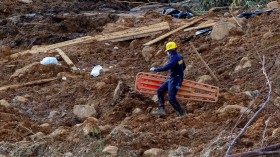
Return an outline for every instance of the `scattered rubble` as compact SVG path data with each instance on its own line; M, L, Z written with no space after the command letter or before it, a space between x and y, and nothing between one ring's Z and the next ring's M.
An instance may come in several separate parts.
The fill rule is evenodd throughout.
M277 59L279 53L279 9L274 10L249 19L241 18L232 18L231 14L222 13L220 17L218 11L211 16L205 15L187 19L173 19L167 16L162 16L154 10L169 7L160 4L152 5L146 5L130 10L132 5L140 5L111 0L107 1L86 1L82 0L64 1L60 0L54 1L28 1L32 3L23 3L16 0L2 0L0 7L0 35L1 39L0 62L1 69L0 74L0 156L105 156L177 156L224 156L231 139L231 131L233 137L243 128L248 119L262 104L266 98L268 90L260 62L260 58L265 57L265 66L273 86L270 102L265 111L261 113L244 134L237 142L231 153L236 153L260 149L264 129L267 123L267 131L264 144L274 144L279 143L279 92L277 79L279 74ZM164 51L164 44L169 41L176 41L179 51L188 67L184 74L186 80L196 80L200 77L201 81L219 87L218 100L214 103L179 100L187 114L184 118L178 119L171 105L166 101L167 116L163 118L153 117L150 113L158 108L158 101L157 96L135 92L135 78L138 72L149 72L150 67L164 65L169 59ZM209 71L193 51L190 42L181 42L181 39L205 26L214 27L211 36L199 36L191 39L192 44L197 47L201 56L220 80L216 81L210 76L205 76ZM49 56L55 56L61 65L44 65L38 64L42 59ZM140 34L113 36L108 35L130 30L130 33L144 27L149 34ZM88 74L96 64L103 67L98 77L92 77ZM57 48L61 46L71 63L58 54ZM106 41L107 39L121 37L121 42ZM165 28L145 27L161 23ZM268 8L276 8L276 1L267 5ZM235 16L247 10L238 10L231 13ZM96 41L93 37L102 37L102 41ZM160 74L168 77L168 72L164 72ZM243 112L245 116L237 123ZM78 71L72 70L73 65L77 67ZM238 26L236 20L240 23L242 27ZM267 122L270 115L271 121Z

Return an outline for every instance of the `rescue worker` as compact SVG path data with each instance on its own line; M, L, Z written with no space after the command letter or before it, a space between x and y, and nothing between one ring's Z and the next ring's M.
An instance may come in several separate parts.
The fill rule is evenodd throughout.
M158 89L157 93L158 95L159 107L158 111L154 113L154 115L161 116L165 116L166 114L165 108L164 105L164 95L168 90L168 99L170 103L173 107L179 114L180 116L184 116L186 114L184 109L182 109L179 103L176 98L177 93L178 91L181 87L183 81L184 71L186 67L186 66L181 55L177 53L177 46L175 42L168 42L166 45L166 50L167 54L170 58L168 64L162 67L157 68L153 67L149 71L158 72L166 71L170 70L170 78Z

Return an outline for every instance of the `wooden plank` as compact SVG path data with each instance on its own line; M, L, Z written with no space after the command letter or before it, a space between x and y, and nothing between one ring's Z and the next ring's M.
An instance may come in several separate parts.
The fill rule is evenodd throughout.
M215 80L216 81L218 82L219 81L217 77L215 75L211 69L201 56L194 46L192 42L190 42L190 44L192 48L196 54L203 63L207 69L210 73L211 75Z
M108 34L101 35L97 35L93 37L91 36L87 36L79 38L50 45L43 46L30 50L28 50L17 53L11 55L11 58L15 58L21 55L28 54L34 54L42 52L47 52L47 51L72 45L80 43L96 41L104 41L108 40L115 41L122 41L134 39L153 35L160 33L164 30L169 29L170 29L169 25L166 21L161 23L155 24L153 25L136 28L118 32L116 32Z
M201 19L202 21L202 18L199 18L195 19L193 21L189 22L186 24L180 27L165 34L151 41L148 41L150 42L144 44L144 46L149 46L159 41L164 39L173 34L181 30L194 24L200 21Z
M70 66L73 71L77 71L78 69L71 60L61 49L57 48L56 50L61 56L66 63Z
M0 91L4 91L10 89L14 89L23 87L27 86L38 85L50 82L56 80L60 79L58 78L48 78L50 79L45 79L33 81L21 84L8 85L6 86L0 87Z
M190 31L194 30L201 29L214 26L216 24L214 23L211 23L207 24L198 26L185 29L184 28L185 33L186 31Z
M79 43L91 41L96 40L96 38L94 37L89 36L85 36L85 37L78 38L71 40L67 41L54 44L50 45L43 46L30 50L28 50L17 53L11 55L12 58L15 58L21 55L28 54L34 54L42 52L46 52L50 50L63 47L76 44Z
M138 28L131 29L123 31L117 32L101 35L99 35L95 36L96 40L99 41L111 40L116 41L121 41L134 39L148 36L153 35L156 33L160 32L167 29L170 29L169 25L167 22L163 22L161 23L148 26L146 26Z

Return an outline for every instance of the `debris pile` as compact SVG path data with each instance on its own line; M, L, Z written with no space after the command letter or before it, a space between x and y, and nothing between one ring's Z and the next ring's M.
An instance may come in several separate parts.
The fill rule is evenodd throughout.
M2 0L0 7L0 30L1 44L0 55L0 156L104 156L224 156L231 142L250 119L267 100L269 91L268 83L263 72L265 68L271 82L272 90L266 111L261 112L245 133L232 148L232 154L258 150L262 147L280 143L279 131L280 117L280 76L279 72L280 60L279 6L271 12L264 12L260 15L246 19L237 17L241 12L232 13L234 17L201 15L186 19L174 18L156 11L153 5L143 5L144 10L139 9L130 9L123 3L112 1L86 1L82 0L68 1L13 1ZM169 41L175 41L187 65L184 79L205 83L219 87L218 102L203 102L179 100L187 113L186 117L178 119L171 106L166 101L167 116L162 118L155 117L149 114L157 109L157 96L135 92L136 75L140 72L148 72L151 67L165 65L169 58L164 51L164 45ZM40 61L47 57L55 58L55 64L41 65ZM100 66L97 77L91 77L92 68ZM205 29L211 29L208 33L201 35L195 33ZM261 65L263 57L265 58L265 64ZM160 74L168 76L168 72Z

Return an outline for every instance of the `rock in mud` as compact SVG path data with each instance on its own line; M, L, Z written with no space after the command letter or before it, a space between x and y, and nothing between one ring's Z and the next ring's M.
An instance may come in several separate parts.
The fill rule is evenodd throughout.
M56 111L51 111L49 114L48 118L51 119L60 114L60 112Z
M240 64L236 66L234 71L237 72L241 70L246 68L250 68L252 66L251 63L251 62L248 57L243 57L240 62Z
M229 105L222 107L219 109L218 108L218 112L226 114L228 114L232 112L239 111L240 113L241 114L246 113L244 114L249 114L251 111L252 110L248 108L240 105Z
M96 89L98 89L99 90L106 86L106 83L104 82L99 82L95 85Z
M169 151L169 153L168 157L178 157L187 156L188 153L189 155L192 151L192 149L187 147L181 146L180 146L175 150L173 150Z
M264 38L265 40L270 38L273 37L273 33L270 31L266 32L263 36L263 40Z
M39 140L44 138L45 134L41 132L37 132L36 134L29 136L32 140L33 141Z
M98 121L97 119L93 117L88 117L90 118L86 118L88 119L84 121L82 125L83 129L82 128L84 136L98 136L100 133L100 131L98 127Z
M105 156L109 155L113 157L117 157L118 151L118 147L114 146L106 146L102 152L103 154L104 152Z
M241 86L239 85L235 85L229 88L229 90L233 92L239 93L241 90Z
M45 124L41 124L40 127L45 128L51 127L50 126L50 124L48 123L43 123Z
M73 153L69 152L68 152L64 154L64 157L73 157Z
M239 37L230 37L228 45L230 45L228 46L234 45L239 41Z
M5 57L6 56L10 55L11 51L11 48L8 46L2 46L0 53L0 56L2 53Z
M0 99L0 106L5 106L7 108L11 106L6 100L2 99L1 101Z
M279 2L275 1L271 1L273 2L269 2L267 5L267 8L272 9L276 9L280 7L280 6Z
M103 135L105 135L109 133L111 131L112 127L113 126L106 124L108 125L99 126L100 133Z
M22 96L17 96L12 100L15 102L21 103L25 103L29 100L28 99Z
M155 48L154 47L146 46L145 46L142 51L142 55L145 59L146 61L150 61L151 57L152 58L155 51Z
M65 134L68 130L64 127L62 126L58 128L52 132L49 136L49 137L53 137L52 138Z
M230 35L233 36L241 36L245 34L245 32L239 27L232 27L234 28L230 29Z
M33 3L33 0L18 0L19 2L29 4L29 3Z
M152 99L156 104L158 101L158 96L156 95L154 95Z
M276 106L280 107L280 97L278 97L273 101Z
M84 120L89 117L94 117L98 114L97 113L94 107L95 106L86 105L75 105L73 111L73 112L79 120L83 121Z
M129 88L126 84L121 81L119 81L117 86L114 91L113 96L113 103L114 103L122 97L129 89Z
M272 137L280 137L280 127L277 128L272 131Z
M152 148L150 149L145 151L143 155L143 157L157 157L162 156L162 155L164 152L164 150L157 148Z
M210 46L209 44L202 44L198 49L199 52L201 53L209 50Z
M135 108L132 113L134 114L138 114L142 112L142 109L138 108Z
M187 129L183 129L180 131L180 135L183 136L187 136L188 132Z
M260 94L259 90L254 90L256 91L245 91L244 94L250 98L253 99L259 95Z
M209 75L202 75L204 76L200 76L197 81L197 82L204 83L208 82L209 81L213 80L211 76Z
M32 67L41 64L39 62L35 62L33 63L32 63L23 67L24 68L18 69L16 70L10 78L19 77L24 74L28 72L28 70L29 72Z
M118 126L114 128L111 132L106 138L107 139L111 138L116 139L118 139L120 137L130 137L132 136L132 132L131 131L127 129L122 126Z
M236 25L232 23L228 22L220 21L216 23L213 27L213 31L211 33L211 38L214 40L220 40L229 35L231 29L235 27L236 27Z

